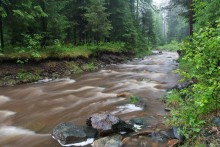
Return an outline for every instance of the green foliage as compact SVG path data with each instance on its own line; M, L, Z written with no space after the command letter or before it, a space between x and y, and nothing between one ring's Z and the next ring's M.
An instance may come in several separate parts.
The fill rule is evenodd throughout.
M30 50L37 51L41 48L41 44L42 36L38 34L29 35L27 34L23 34L24 38L25 48L26 46L27 50Z
M170 107L178 108L179 107L182 102L183 104L183 101L181 97L179 92L175 90L174 90L170 92L169 95L167 102L167 105Z
M171 51L176 51L180 49L179 43L175 40L171 41L171 43L167 44L166 44L162 46L157 47L157 49Z
M96 66L94 63L86 63L88 64L84 64L82 67L83 70L86 71L93 71L98 70L97 64Z
M198 83L194 85L192 89L196 106L198 106L200 112L202 113L207 112L213 109L213 104L214 100L213 93L215 93L216 88L220 88L219 87L220 76L219 78L220 70L219 65L220 45L219 47L220 41L219 37L220 33L220 27L215 28L209 27L204 27L206 28L202 28L197 32L199 33L195 33L193 39L192 37L193 42L185 42L183 47L182 50L184 52L184 56L181 59L181 67L184 71L180 72L183 76L189 79L196 79Z
M216 0L209 1L195 0L194 1L194 9L196 13L195 14L196 25L198 28L204 26L206 26L210 24L214 26L216 26L217 25L216 20L219 18L220 14L219 8L220 6L220 1ZM205 12L207 13L204 13Z
M28 59L17 59L16 63L17 62L19 64L24 64L28 62L30 60Z
M152 54L152 50L151 52L148 48L144 47L145 48L135 48L134 53L135 51L135 55L137 58L141 58L146 56Z
M37 1L27 0L12 1L6 0L1 0L0 11L2 26L1 24L2 33L0 37L1 39L1 46L4 46L4 50L2 49L4 53L12 53L11 51L15 48L26 48L22 55L23 56L31 56L31 58L40 58L40 56L47 56L39 50L48 49L52 56L63 50L72 50L77 46L82 46L90 48L90 44L94 44L99 43L97 47L93 45L92 49L97 49L97 53L98 51L106 50L106 47L100 46L101 42L119 42L123 42L125 48L134 52L138 48L142 50L149 50L149 46L154 46L156 42L155 24L154 23L152 5L152 1L146 0L142 1L138 1L138 5L135 5L137 1L131 0L132 1L122 0L92 0L86 1L72 0L58 1L52 0L48 1L44 0ZM86 56L91 55L91 50L85 51ZM117 52L117 50L114 46L110 49ZM61 54L61 58L67 54L65 53ZM55 52L51 52L52 48L54 48ZM75 56L76 53L73 54L69 56ZM14 50L14 51L16 55L16 50Z
M72 61L73 62L67 62L67 68L69 69L71 73L82 73L83 71L80 67L79 65Z
M196 136L200 131L205 122L202 118L203 115L218 109L220 108L219 106L220 102L218 99L220 94L220 65L219 67L220 61L219 57L220 53L220 23L214 28L209 26L199 29L189 40L184 42L181 47L182 55L180 59L180 69L178 72L182 75L184 79L194 81L195 84L185 89L181 90L179 94L170 95L170 99L167 104L172 103L173 99L179 99L184 98L184 101L182 100L178 102L178 107L171 111L169 123L178 126L183 126L181 132L187 139L196 137Z
M97 54L99 52L112 52L119 53L125 51L125 43L121 42L115 42L107 43L101 42L98 44L87 44L78 46L74 46L71 44L65 45L61 44L59 40L56 40L53 46L48 46L42 49L41 47L37 49L38 45L36 48L33 44L37 43L38 44L40 42L36 41L36 42L31 39L30 38L31 43L29 46L25 47L7 48L5 50L5 54L0 55L0 58L5 59L18 59L18 63L22 63L23 64L29 61L30 60L39 60L49 58L55 58L62 59L71 58L75 58L80 57L89 58L89 56ZM32 49L35 48L35 50Z
M99 37L101 38L96 38L96 41L101 41L99 40L104 38L102 37L108 37L110 32L109 32L112 28L112 26L109 20L108 19L109 15L110 14L106 13L106 9L103 5L103 2L99 0L89 0L88 5L85 9L86 9L86 13L84 15L85 18L88 23L87 26L88 29L92 31L93 38L94 37Z
M23 83L37 81L38 79L39 81L41 77L39 75L27 72L21 72L17 73L17 74L16 78L21 82Z
M130 102L131 104L135 104L139 102L139 98L136 96L131 96L130 98Z

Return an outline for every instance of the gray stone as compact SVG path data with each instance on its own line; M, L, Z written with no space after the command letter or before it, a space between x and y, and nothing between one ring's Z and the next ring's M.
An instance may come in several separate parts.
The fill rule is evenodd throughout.
M175 137L175 138L180 140L180 142L183 142L184 138L183 135L179 134L179 128L175 127L173 127L173 133Z
M83 128L85 129L84 130L86 134L87 138L96 138L98 134L98 131L95 129L91 127L87 126Z
M167 107L166 109L165 107L165 111L169 111L168 112L172 110L172 109Z
M101 138L95 141L94 140L93 147L121 147L122 145L122 141L121 143L122 137L123 136L117 135L113 135L115 136Z
M129 121L134 125L134 124L138 125L142 125L142 126L146 124L146 120L145 122L144 118L134 118Z
M128 132L133 131L132 129L132 125L128 124L119 118L110 114L93 114L87 121L87 125L90 126L91 126L95 129L97 129L100 136L102 136L110 134L116 132Z
M166 135L164 135L159 132L154 132L151 134L152 140L153 140L157 142L165 143L168 139Z
M215 117L212 119L212 123L216 125L216 126L220 126L220 117Z
M97 132L97 131L89 127L84 127L78 126L68 122L64 123L62 123L56 126L53 130L52 134L53 138L59 142L60 143L64 145L68 144L72 144L81 142L85 141L89 138L94 138L96 136Z
M173 128L169 128L167 129L166 129L162 131L159 132L167 137L167 138L174 139L176 138L173 131Z

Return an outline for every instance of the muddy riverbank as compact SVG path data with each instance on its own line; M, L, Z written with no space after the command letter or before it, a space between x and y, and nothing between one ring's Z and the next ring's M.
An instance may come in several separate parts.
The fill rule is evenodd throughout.
M88 58L82 57L75 58L69 59L57 59L53 58L39 61L35 60L36 61L29 61L26 63L17 63L17 60L9 60L11 59L0 61L0 87L3 86L13 86L18 84L35 82L39 80L46 79L55 79L64 78L69 76L73 74L81 74L84 72L88 72L95 71L107 65L119 63L126 61L134 56L134 54L130 52L112 53L114 52L100 52L99 54L93 55Z

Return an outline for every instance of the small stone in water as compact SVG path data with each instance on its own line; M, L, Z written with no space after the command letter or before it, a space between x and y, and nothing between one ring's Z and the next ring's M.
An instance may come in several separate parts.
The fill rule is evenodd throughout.
M165 111L171 111L171 108L165 108Z

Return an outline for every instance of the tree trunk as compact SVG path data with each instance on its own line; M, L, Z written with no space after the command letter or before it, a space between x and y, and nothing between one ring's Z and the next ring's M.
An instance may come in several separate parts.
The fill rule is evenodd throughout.
M137 0L137 9L136 12L137 10L136 14L137 12L136 16L137 14L136 18L138 19L139 15L139 0Z
M0 31L1 43L1 47L3 50L4 46L4 41L3 28L3 20L1 15L0 17Z
M189 25L190 29L189 32L192 37L193 33L193 0L189 0Z

